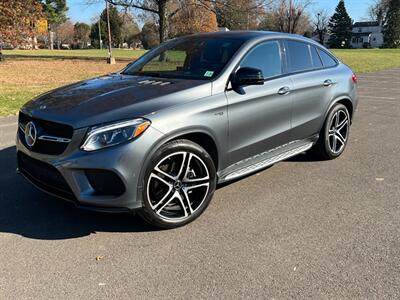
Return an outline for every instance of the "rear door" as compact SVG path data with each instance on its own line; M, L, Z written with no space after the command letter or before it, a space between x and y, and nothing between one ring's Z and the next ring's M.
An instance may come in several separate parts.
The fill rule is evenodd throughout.
M332 87L335 83L332 72L324 68L322 61L316 47L308 43L295 40L286 40L285 45L287 54L288 70L292 75L290 76L293 83L292 95L293 99L292 126L291 139L295 140L308 138L318 133L322 124L326 107L332 97Z
M227 90L226 94L228 102L230 163L232 163L244 160L250 164L254 161L251 157L269 150L288 142L290 137L291 99L290 89L292 88L292 83L289 77L284 75L283 43L277 41L267 41L257 45L244 56L238 68L249 67L260 69L262 70L265 81L264 85L250 86L241 87L241 91Z

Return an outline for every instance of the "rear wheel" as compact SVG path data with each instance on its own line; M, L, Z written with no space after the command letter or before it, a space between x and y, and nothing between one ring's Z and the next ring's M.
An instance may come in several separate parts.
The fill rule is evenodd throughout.
M158 227L165 228L172 228L184 225L194 220L205 210L212 198L216 184L216 174L215 167L211 158L207 152L200 146L188 140L176 140L164 145L157 151L147 169L145 177L143 198L144 204L140 214L147 222Z
M320 133L319 139L313 149L314 153L318 155L324 159L333 159L339 157L343 152L347 144L349 136L350 124L350 117L349 113L347 109L344 105L340 104L336 104L331 110L328 115L326 119L323 127Z

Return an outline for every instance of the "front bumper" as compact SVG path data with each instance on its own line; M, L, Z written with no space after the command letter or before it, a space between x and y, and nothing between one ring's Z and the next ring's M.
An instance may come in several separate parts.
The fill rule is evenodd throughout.
M135 141L93 152L86 152L79 149L81 143L86 133L85 129L76 130L71 142L63 154L58 156L48 155L33 152L22 143L18 133L16 143L18 162L18 171L35 186L48 193L72 202L79 207L96 211L121 212L133 210L142 207L142 194L141 177L144 162L151 151L155 142L161 138L163 134L151 127Z

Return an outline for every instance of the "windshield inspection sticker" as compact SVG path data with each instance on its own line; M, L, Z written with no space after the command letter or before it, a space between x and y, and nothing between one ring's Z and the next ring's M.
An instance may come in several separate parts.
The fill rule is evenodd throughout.
M204 75L204 77L212 77L214 73L214 71L206 71Z

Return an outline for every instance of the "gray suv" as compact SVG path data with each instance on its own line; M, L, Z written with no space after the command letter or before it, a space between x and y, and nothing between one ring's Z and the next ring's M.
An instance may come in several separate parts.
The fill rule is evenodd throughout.
M357 104L356 77L350 68L340 62L322 46L301 36L267 32L221 32L195 35L169 41L150 51L120 72L77 83L46 93L27 103L20 111L17 139L18 171L32 183L42 190L75 203L78 207L100 211L120 212L137 211L145 220L158 227L169 228L183 225L197 218L209 204L217 185L249 174L308 150L324 159L334 159L342 154L348 141L350 124Z

